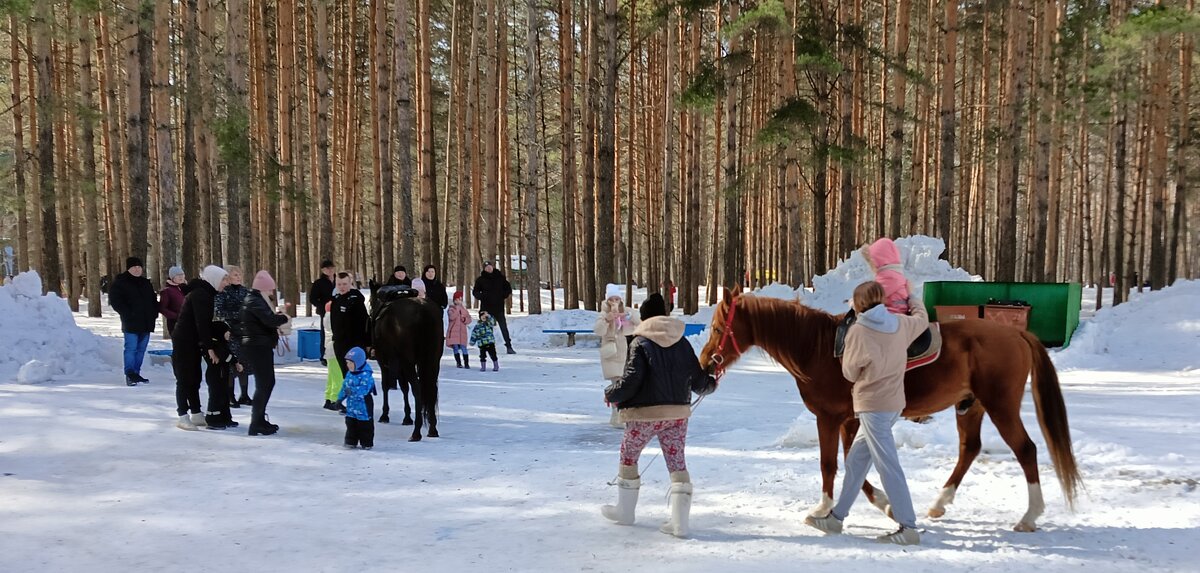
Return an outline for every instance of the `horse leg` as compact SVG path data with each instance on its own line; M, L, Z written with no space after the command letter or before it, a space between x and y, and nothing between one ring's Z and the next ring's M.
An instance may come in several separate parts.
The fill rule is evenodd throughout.
M890 501L883 489L877 489L872 486L869 481L864 481L862 490L870 502L886 515L891 517L890 508ZM858 419L850 416L842 425L841 430L841 435L843 450L843 459L848 454L860 425Z
M945 513L945 506L953 502L957 489L966 473L981 450L980 433L984 409L976 400L970 399L971 404L965 412L956 416L958 431L960 438L960 451L957 464L938 497L928 511L929 518L941 518Z
M379 420L379 422L385 424L390 422L389 413L388 396L389 390L387 370L383 370L383 382L382 386L383 396L383 403Z
M809 514L818 517L827 516L834 506L834 480L838 468L837 453L839 434L838 429L844 420L827 415L818 415L817 420L818 437L822 478L822 497L820 503L811 510Z
M421 430L424 422L423 409L423 403L424 397L419 383L415 382L417 379L414 367L410 365L403 366L402 378L410 381L410 386L413 394L415 405L415 415L413 431L409 439L410 442L420 441L422 438Z
M419 374L422 387L423 398L425 415L427 419L429 428L427 434L432 439L440 436L437 429L438 379L438 375L440 371L440 362L441 354L439 350L436 360L428 360L425 367L420 370Z
M401 425L413 425L413 420L411 416L411 409L409 399L410 386L413 387L413 393L415 398L415 384L411 383L409 380L402 376L399 380L398 384L403 394L404 404L404 418Z
M999 406L992 405L987 409L987 413L1006 443L1013 451L1024 472L1028 490L1028 506L1027 511L1018 523L1014 525L1014 530L1020 532L1031 532L1036 530L1036 520L1043 512L1045 507L1038 474L1036 446L1027 433L1019 414L1022 395L1015 393L1014 397Z

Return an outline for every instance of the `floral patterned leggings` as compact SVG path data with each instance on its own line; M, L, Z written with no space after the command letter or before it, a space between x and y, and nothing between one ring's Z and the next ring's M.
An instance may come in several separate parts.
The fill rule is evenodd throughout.
M686 470L684 453L687 433L688 418L672 420L647 422L636 421L627 422L620 450L621 465L636 466L642 451L653 437L657 436L669 471L673 472Z

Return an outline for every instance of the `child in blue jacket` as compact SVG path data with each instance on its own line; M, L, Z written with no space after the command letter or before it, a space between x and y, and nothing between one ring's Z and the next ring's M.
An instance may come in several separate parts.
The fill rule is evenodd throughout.
M359 347L353 347L345 356L346 369L347 373L338 396L338 402L346 401L345 421L346 429L344 443L346 448L354 448L361 444L364 449L372 449L374 434L373 413L373 400L372 395L376 393L372 369L368 363L365 351Z

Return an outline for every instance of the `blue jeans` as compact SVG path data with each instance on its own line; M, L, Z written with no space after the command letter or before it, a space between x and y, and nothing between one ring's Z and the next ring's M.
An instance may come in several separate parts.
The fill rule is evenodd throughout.
M460 354L467 355L468 349L466 345L455 344L451 346L454 354Z
M126 373L140 374L141 369L151 333L124 333L124 369Z

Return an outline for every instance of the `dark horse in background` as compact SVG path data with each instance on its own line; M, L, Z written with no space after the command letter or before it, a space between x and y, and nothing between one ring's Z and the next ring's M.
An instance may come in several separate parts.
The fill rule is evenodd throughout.
M388 391L399 388L403 392L405 417L402 425L415 425L409 441L421 441L423 423L428 420L428 437L438 437L437 424L438 380L444 343L444 332L441 308L435 303L415 297L416 290L385 287L381 289L372 289L371 313L372 321L371 333L374 356L380 365L383 391L383 405L379 423L390 423ZM411 416L408 394L410 386L414 395L415 420Z
M1027 379L1032 379L1033 401L1054 468L1068 505L1072 505L1081 483L1070 436L1066 409L1054 365L1039 340L1030 333L987 320L941 322L943 345L939 360L908 372L905 377L906 417L927 416L963 402L970 405L956 418L960 442L958 463L927 515L942 518L969 467L981 450L980 430L986 413L1023 468L1028 491L1028 510L1013 528L1017 531L1034 531L1044 506L1038 473L1036 447L1025 430L1020 414ZM850 383L842 375L840 360L834 357L835 331L842 318L797 303L725 290L712 319L710 338L700 354L700 365L723 370L753 346L758 346L793 376L806 407L816 416L823 483L823 498L813 515L824 515L832 507L839 435L848 449L860 425L854 415ZM886 511L887 497L867 483L863 489L872 503Z

